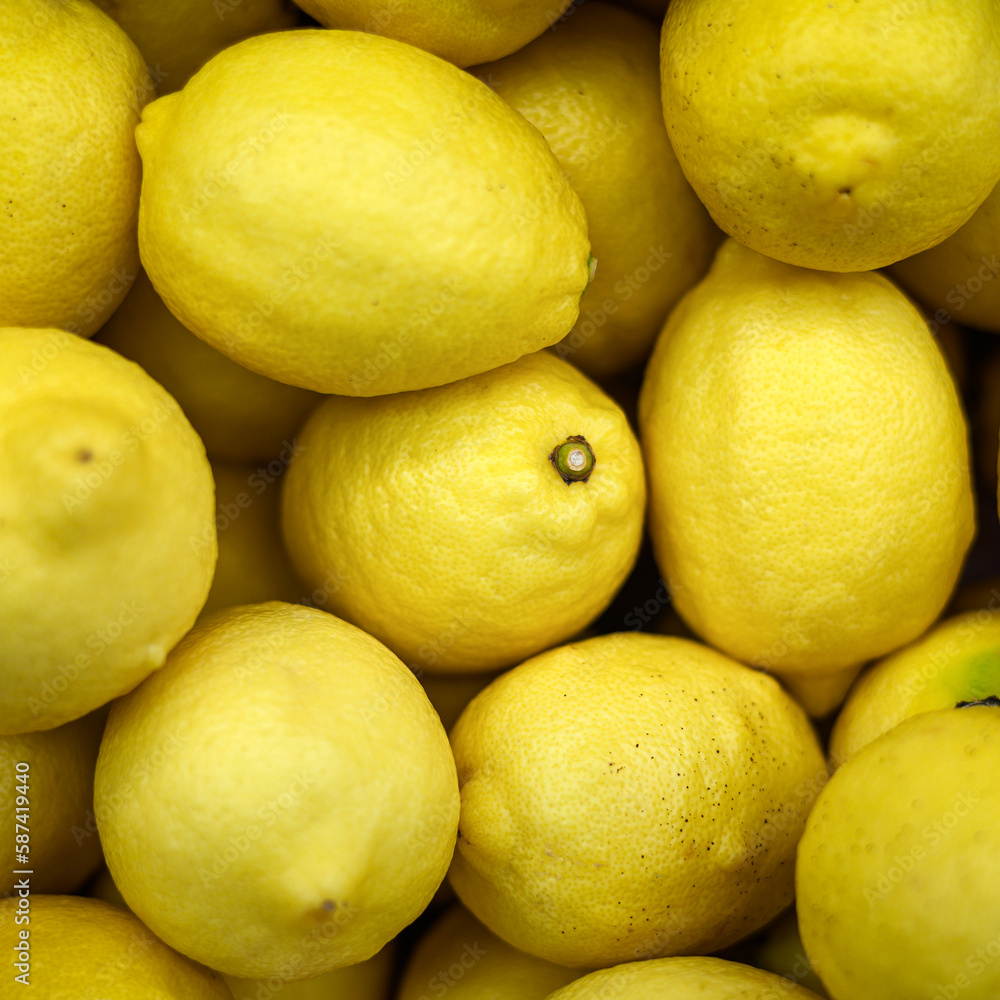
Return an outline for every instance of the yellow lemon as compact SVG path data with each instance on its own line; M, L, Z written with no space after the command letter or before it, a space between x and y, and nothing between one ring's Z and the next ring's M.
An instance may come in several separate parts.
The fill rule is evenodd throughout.
M329 609L376 636L413 667L438 672L481 672L505 667L576 634L604 609L631 570L641 539L645 491L639 447L620 408L572 366L542 351L496 370L436 389L371 399L329 398L311 417L299 438L301 452L285 475L282 526L294 567Z
M813 966L834 1000L934 1000L961 996L963 1000L992 1000L1000 994L1000 917L996 902L996 887L1000 878L1000 802L996 790L996 775L1000 766L1000 707L981 706L938 710L908 718L861 749L835 773L817 801L799 846L796 870L797 904L801 936Z
M8 1000L37 991L41 997L86 1000L231 1000L231 994L219 974L182 956L157 939L140 920L126 909L98 900L70 896L40 895L30 898L29 923L20 922L19 899L0 900L0 938L6 955L0 987L0 999Z
M448 877L461 901L493 931L518 949L564 965L599 966L672 954L702 954L725 947L762 927L792 902L792 860L809 809L827 774L822 752L806 715L772 678L688 640L634 632L603 636L546 652L502 675L471 702L450 734L462 792L458 845Z
M967 0L960 12L938 0L873 0L863 3L833 3L821 0L673 0L664 21L661 53L664 115L673 147L689 181L721 229L754 249L788 263L834 271L861 271L885 266L940 243L973 215L1000 177L1000 16L994 0Z
M195 71L219 51L241 40L256 34L294 26L297 22L296 8L287 0L152 0L95 0L96 4L117 21L141 51L157 83L158 92L164 94L181 88Z
M139 259L136 232L141 170L134 134L142 107L156 92L137 48L111 19L84 0L1 0L0 5L0 88L4 95L4 115L0 130L0 187L2 191L4 236L0 250L0 326L60 327L89 337L118 306L135 277Z
M271 1000L280 994L281 1000L387 1000L393 975L396 950L391 943L373 957L363 962L328 972L307 980L288 981L280 977L263 980L247 980L229 976L223 976L235 1000Z
M553 991L583 974L583 970L572 969L526 954L509 945L486 928L461 905L455 905L439 918L417 943L406 965L395 1000L424 1000L428 997L448 995L451 1000L543 1000Z
M872 666L858 678L837 718L830 739L831 766L837 767L874 739L910 716L939 709L955 707L960 702L979 700L1000 692L1000 614L983 608L957 616L939 624L915 642Z
M940 323L950 320L1000 334L1000 200L1000 184L991 192L968 221L950 237L930 249L900 261L891 268L891 273L907 291L934 312L935 320Z
M14 869L31 870L30 888L33 893L60 893L73 891L101 865L102 855L93 814L94 771L106 714L102 710L53 729L17 735L0 736L0 808L7 819L0 833L0 850L5 861L0 878L0 896L11 895L21 876L13 873Z
M720 250L710 274L671 314L647 369L640 402L640 424L650 483L650 529L656 557L679 613L702 638L737 659L775 671L816 716L833 710L864 663L917 638L934 620L947 602L975 529L965 425L956 392L942 355L915 307L880 274L831 274L782 264L729 240Z
M440 59L404 43L358 32L305 30L270 34L243 41L216 56L180 91L148 106L136 134L144 165L139 234L143 265L170 310L194 333L241 364L271 378L323 392L368 396L438 385L484 371L555 343L573 326L589 275L589 247L583 208L543 137L484 84Z
M138 367L108 349L59 330L0 329L0 454L6 474L0 480L0 686L0 733L19 733L54 727L83 715L131 689L163 663L168 652L194 622L208 593L216 558L213 482L202 444L174 400Z
M143 270L124 302L99 332L96 339L139 364L173 395L204 442L208 456L230 462L254 462L271 460L290 447L299 428L321 397L313 392L259 375L232 361L192 334L173 316L156 293Z
M626 997L630 1000L706 1000L811 1000L815 1000L816 995L803 987L765 971L714 957L674 957L647 961L632 962L594 972L551 994L548 1000L604 1000L611 997Z
M218 539L218 559L210 590L202 612L203 616L222 608L271 600L297 602L306 595L306 589L293 570L281 538L278 479L267 482L265 468L213 464L217 501L215 526Z
M422 0L296 0L299 6L327 27L372 32L409 43L462 67L502 57L519 49L554 25L574 0Z
M444 876L453 850L459 805L455 768L444 730L416 679L386 648L361 631L319 610L273 602L226 610L202 620L173 651L165 668L113 705L97 766L94 807L109 870L129 907L172 947L229 975L245 979L300 980L370 958L424 910Z
M597 271L582 300L577 325L554 350L595 378L615 374L644 361L672 305L706 272L721 235L683 176L666 134L660 98L657 31L646 19L603 3L589 1L558 27L507 58L478 67L475 73L542 132L568 175L585 208Z

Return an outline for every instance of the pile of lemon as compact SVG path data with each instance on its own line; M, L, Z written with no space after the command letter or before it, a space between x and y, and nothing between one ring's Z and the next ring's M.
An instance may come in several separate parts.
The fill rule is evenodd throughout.
M1000 7L987 0L298 0L0 0L0 894L0 996L165 1000L780 1000L996 1000L1000 986L1000 593L987 578L1000 561L993 500L1000 420L1000 369L977 363L1000 318ZM979 423L971 455L966 411Z

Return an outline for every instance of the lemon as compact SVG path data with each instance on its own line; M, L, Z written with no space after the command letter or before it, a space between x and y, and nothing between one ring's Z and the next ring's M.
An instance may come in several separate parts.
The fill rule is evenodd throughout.
M963 1000L991 1000L1000 994L1000 918L996 904L996 886L1000 877L1000 812L995 780L1000 763L1000 708L981 706L928 712L908 718L861 749L836 772L818 799L799 846L796 875L797 903L802 940L813 965L834 1000L933 1000L961 996Z
M671 313L646 372L640 403L640 424L650 484L650 530L656 556L678 612L702 638L737 659L775 671L814 715L826 714L838 704L863 663L890 652L917 637L936 619L950 595L975 528L965 422L948 369L922 318L901 293L879 274L829 274L778 263L730 240L721 248L709 276Z
M270 1000L280 994L281 1000L388 1000L394 968L395 948L390 944L366 961L329 972L308 980L290 982L280 977L264 980L244 980L229 976L223 976L235 1000Z
M583 208L543 137L482 83L442 60L404 43L358 32L305 30L268 34L239 43L216 56L181 90L148 106L136 134L144 165L139 234L143 264L159 294L185 327L236 361L271 378L323 392L368 396L442 384L502 365L554 343L572 328L589 275L589 247Z
M934 312L935 321L941 324L950 320L1000 334L1000 192L999 184L991 192L968 221L947 239L928 250L900 261L891 268L892 275L903 287Z
M329 609L376 636L413 668L435 672L481 672L505 667L575 634L604 610L631 569L641 540L645 493L642 462L637 443L620 408L570 365L542 351L496 370L436 389L371 399L330 398L310 417L299 438L301 452L285 475L282 526L294 567Z
M279 514L279 479L270 475L265 467L216 465L212 469L216 485L217 505L215 527L217 532L219 553L211 588L202 611L203 616L222 608L271 600L279 600L294 603L306 596L306 590L292 568L281 538Z
M953 6L936 0L871 0L865 3L834 3L823 0L673 0L663 24L661 69L665 120L676 155L694 189L722 230L758 251L788 263L834 271L859 271L885 266L940 243L967 221L1000 178L1000 25L994 0L967 0L957 17Z
M542 132L568 175L585 208L593 253L599 262L595 275L583 296L577 325L554 350L595 378L615 374L644 361L671 307L707 270L720 234L683 176L666 134L660 98L657 30L640 16L599 2L588 2L557 28L512 55L477 68L475 73Z
M19 898L0 900L0 935L7 958L4 962L5 975L0 982L0 999L9 1000L22 995L25 984L45 997L88 1000L230 1000L230 993L220 975L181 956L157 939L140 920L127 910L99 900L57 895L31 895L29 905L23 908Z
M554 25L572 4L573 0L442 0L296 0L299 6L327 27L372 32L409 43L462 67L502 57L519 49Z
M461 787L460 838L448 878L462 902L495 933L520 950L566 965L599 966L672 954L702 954L725 947L765 925L792 902L792 860L809 809L827 774L822 752L805 713L772 678L689 640L632 632L599 637L548 651L500 676L469 705L450 734Z
M294 6L287 0L146 0L95 0L96 4L113 17L140 49L156 78L158 92L164 94L181 88L196 70L219 51L251 35L294 26L297 20Z
M140 365L173 395L202 439L210 457L232 462L269 461L290 448L300 425L321 397L314 393L261 376L233 362L192 334L173 316L156 293L144 271L140 271L134 285L124 302L97 334L97 339Z
M162 665L169 650L193 623L208 593L216 557L212 473L201 443L173 399L138 367L108 349L60 330L0 329L0 454L5 473L0 482L0 616L4 624L0 647L0 734L48 729L81 716L129 690Z
M112 20L85 0L0 0L0 88L4 95L4 115L0 131L0 189L3 193L4 238L0 247L0 326L58 327L86 336L93 334L123 299L136 275L138 256L136 231L141 169L133 133L143 106L156 92L137 49Z
M60 893L73 891L101 865L102 855L92 815L94 771L106 714L99 711L54 729L17 735L0 736L0 808L7 819L0 833L0 850L5 861L0 880L0 896L10 895L21 876L12 873L14 869L31 869L30 885L32 893Z
M805 987L821 997L829 996L813 969L805 952L799 932L796 912L792 908L769 927L764 938L755 949L752 964Z
M928 711L954 707L957 703L982 699L1000 691L1000 615L984 608L954 617L936 626L915 642L872 666L858 678L837 718L830 739L830 762L836 768L864 746L908 717Z
M817 996L808 990L771 973L714 957L672 957L649 961L633 962L594 972L551 994L548 1000L606 1000L611 997L626 997L630 1000L662 1000L668 996L671 1000L778 1000L784 998L808 1000Z
M553 991L583 974L583 970L571 969L531 956L512 947L487 929L461 905L455 905L439 918L417 943L406 965L395 1000L425 1000L447 994L450 1000L543 1000Z
M387 649L359 630L319 610L273 602L225 610L202 620L172 652L166 667L113 706L99 757L95 785L95 811L109 870L129 907L171 946L211 967L243 979L300 980L370 958L424 909L444 876L453 850L459 805L454 763L443 728L415 678Z

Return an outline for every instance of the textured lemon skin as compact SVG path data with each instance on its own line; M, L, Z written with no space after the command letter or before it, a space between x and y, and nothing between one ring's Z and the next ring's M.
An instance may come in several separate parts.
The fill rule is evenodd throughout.
M461 67L496 59L517 51L556 23L573 0L420 0L296 0L300 7L327 27L372 32L403 41L432 53Z
M640 423L650 486L650 530L656 558L680 614L700 636L737 659L771 669L791 684L830 683L825 702L809 705L816 715L835 708L862 664L912 641L934 621L948 599L974 531L966 427L954 386L938 348L914 306L880 274L839 275L797 268L768 259L730 240L721 248L709 276L674 310L653 352L640 397Z
M935 314L936 321L940 323L948 319L995 333L1000 332L1000 184L991 192L968 221L952 235L935 247L896 263L891 269L891 274L904 288Z
M34 893L60 893L73 891L102 864L102 855L93 820L93 787L94 771L106 713L99 711L60 727L40 732L0 736L0 807L10 819L0 834L0 848L5 858L14 859L17 833L27 834L29 864L10 866L0 876L0 896L10 895L20 877L12 874L13 867L33 869L31 888ZM15 826L18 789L15 777L26 772L28 787L27 813L20 829ZM18 764L28 764L27 772L16 770Z
M991 1000L1000 993L1000 965L990 958L1000 932L995 891L1000 871L1000 833L995 780L1000 761L1000 712L994 708L941 709L910 717L858 751L832 777L811 814L797 854L796 885L800 932L812 964L834 1000L936 1000L949 985L971 1000Z
M1000 695L1000 617L995 613L982 609L951 618L937 625L918 640L872 666L857 679L837 717L830 739L830 760L833 767L839 766L864 746L908 717L925 712L954 707L957 703Z
M602 1000L614 996L627 996L629 1000L663 1000L666 996L672 1000L778 1000L785 997L803 1000L815 999L817 995L796 983L762 970L713 957L671 957L623 964L594 972L551 994L548 1000Z
M158 94L164 94L180 89L205 62L224 48L255 34L292 27L298 22L295 7L286 0L138 0L95 0L98 6L117 21L141 51L157 83Z
M665 121L680 164L698 195L722 230L754 249L788 263L834 271L859 271L885 266L941 242L967 221L1000 178L1000 34L993 0L972 0L958 8L944 0L916 0L904 15L895 0L839 4L818 0L731 4L728 0L677 0L668 7L660 46ZM952 54L928 75L924 55L944 51Z
M552 350L596 379L620 373L645 360L671 307L707 270L721 236L682 174L664 128L660 96L657 31L646 19L603 3L588 2L563 24L507 58L478 67L475 72L543 134L568 175L585 208L592 251L599 264L581 302L580 316L573 330Z
M0 5L0 87L4 95L4 115L0 130L0 188L3 192L3 241L0 250L0 326L59 327L87 337L94 333L122 300L135 277L138 268L137 221L141 166L134 135L142 106L156 94L138 50L114 22L84 0L4 0Z
M271 378L323 392L366 396L428 387L482 372L557 342L573 325L588 278L589 246L583 207L540 134L477 79L410 45L359 32L310 30L275 33L241 42L212 59L184 89L150 104L135 135L144 161L138 236L144 265L157 292L186 327L240 364Z
M394 969L395 947L391 944L366 961L329 972L308 980L289 982L282 979L268 981L246 980L223 975L234 1000L259 1000L263 997L269 998L279 992L283 1000L388 1000Z
M136 362L175 397L203 441L210 458L233 462L270 461L291 444L299 427L321 398L313 392L266 378L235 363L188 331L169 311L141 268L133 287L118 310L99 331L96 339Z
M58 1000L71 997L75 1000L186 1000L230 1000L231 994L219 974L182 956L157 939L137 917L125 909L103 901L70 896L32 894L29 926L16 924L17 898L0 901L0 935L5 953L4 976L0 984L0 998L11 1000L25 992L22 983L14 982L14 958L22 930L29 930L29 995L34 987L40 995Z
M265 467L227 465L216 463L212 467L217 496L216 525L219 553L211 588L201 613L202 617L225 607L275 600L297 603L305 597L306 589L293 570L282 540L280 525L280 480L270 476Z
M527 954L512 947L487 929L460 904L456 904L437 920L417 944L410 956L402 976L395 1000L423 1000L427 997L440 995L444 989L453 1000L544 1000L553 991L583 974L584 970L571 969Z
M108 349L60 330L0 328L0 451L7 474L0 480L0 559L5 580L0 590L0 734L51 728L81 716L125 692L163 664L168 651L192 625L208 593L216 558L213 482L203 446L173 398L136 365Z
M600 966L670 954L701 954L727 946L766 924L791 902L794 849L815 795L827 775L822 753L805 713L772 678L689 640L634 632L600 637L546 652L501 676L470 703L450 735L463 796L458 845L448 878L462 902L493 931L519 949L565 965Z
M638 444L619 406L569 364L542 352L490 372L436 389L365 400L331 397L310 417L299 438L301 451L286 474L282 500L284 537L295 568L327 608L376 636L412 667L433 672L479 672L506 667L576 634L606 607L631 570L641 539L646 487ZM597 461L588 480L566 484L549 459L555 447L580 434L590 445Z
M415 678L386 648L353 626L315 609L272 602L223 611L200 622L173 651L165 668L113 707L97 765L95 811L109 870L128 905L171 946L227 974L245 979L302 979L370 958L423 910L444 877L453 849L459 806L455 768L443 728Z

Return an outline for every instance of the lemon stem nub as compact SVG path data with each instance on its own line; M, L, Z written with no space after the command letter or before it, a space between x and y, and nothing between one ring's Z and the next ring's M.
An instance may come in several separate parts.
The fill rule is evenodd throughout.
M586 482L589 478L596 462L595 455L589 444L583 436L578 435L567 438L565 442L556 446L550 454L549 459L565 483Z
M985 698L958 702L955 707L960 708L984 706L989 707L1000 707L1000 697L995 695L991 695Z
M580 294L580 300L582 300L594 278L596 271L597 263L597 259L591 254L588 259L588 277L587 284Z

